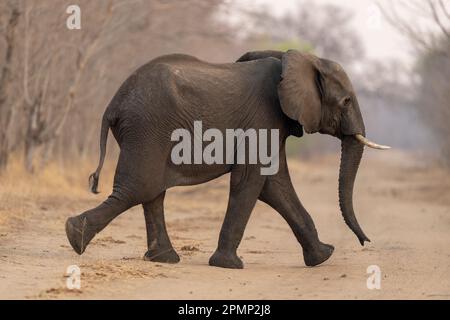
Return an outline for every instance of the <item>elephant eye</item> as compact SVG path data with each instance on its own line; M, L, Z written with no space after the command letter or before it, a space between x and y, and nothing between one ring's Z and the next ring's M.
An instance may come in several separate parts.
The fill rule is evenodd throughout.
M347 97L345 98L344 98L342 103L344 107L346 107L350 106L351 102L352 102L351 97Z

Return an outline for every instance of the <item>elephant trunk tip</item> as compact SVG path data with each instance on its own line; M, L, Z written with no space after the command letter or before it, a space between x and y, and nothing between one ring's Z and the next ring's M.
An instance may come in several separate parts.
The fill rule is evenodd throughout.
M351 224L350 221L346 219L344 219L346 223L356 236L358 239L361 245L364 246L365 242L371 242L371 241L365 234L360 227L357 221L353 220Z
M368 241L366 242L371 242L371 241L367 236L363 235L362 236L358 236L359 241L362 246L364 246L365 242Z

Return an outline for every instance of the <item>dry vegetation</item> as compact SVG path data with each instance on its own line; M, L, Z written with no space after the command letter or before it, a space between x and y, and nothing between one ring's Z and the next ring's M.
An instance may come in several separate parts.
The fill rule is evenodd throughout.
M355 198L357 208L375 240L372 247L361 250L339 217L336 197L337 159L323 157L307 163L293 163L292 168L295 185L313 215L317 213L318 228L324 236L340 246L331 264L314 270L302 268L298 245L284 222L267 207L257 206L259 218L250 223L242 249L251 270L238 274L206 267L206 262L215 245L226 205L227 177L200 186L171 190L167 200L169 231L184 262L177 266L150 265L140 259L145 248L145 233L141 209L137 207L113 222L93 244L84 257L76 257L65 240L64 222L67 217L97 205L110 192L118 148L110 136L106 163L101 177L98 197L89 193L87 178L97 163L100 119L105 107L122 81L136 68L156 56L176 52L188 53L213 62L232 61L249 49L307 49L342 62L354 79L368 131L373 138L401 148L418 150L438 143L445 160L450 159L449 104L448 8L440 0L426 1L422 13L439 26L436 37L416 32L393 6L383 7L385 14L418 46L416 74L422 81L410 85L397 81L396 62L374 63L365 60L360 40L349 25L352 16L343 8L307 4L284 16L276 17L265 10L239 9L251 27L245 30L225 22L232 1L190 1L136 0L76 1L82 9L82 31L68 31L65 25L67 7L72 1L1 0L0 5L0 282L17 290L0 291L1 297L62 298L118 298L118 292L128 297L173 298L306 298L449 297L448 271L448 235L450 207L448 173L426 160L419 164L409 155L398 153L364 164L358 177ZM365 269L369 263L380 263L387 275L386 290L378 293L364 290ZM81 264L86 285L83 293L64 289L64 268L71 263ZM336 141L317 135L300 139L303 144L302 154L314 156L324 148L324 144L336 146ZM363 74L352 75L354 61L368 65ZM423 139L422 125L434 134L434 140ZM290 154L295 155L298 142L290 144Z
M415 84L407 89L413 90L412 99L410 103L420 117L421 121L429 130L432 136L430 143L437 149L441 161L445 166L450 167L450 115L450 83L449 79L450 71L450 6L448 1L440 0L427 0L425 1L400 1L387 7L379 6L388 22L402 34L412 45L417 54L414 76L416 76ZM417 14L417 19L407 18Z
M356 186L355 204L360 221L373 241L362 249L339 215L336 187L339 156L317 158L310 162L289 161L293 182L302 201L313 217L322 240L335 245L336 250L331 260L317 268L304 268L299 246L285 221L268 206L258 203L249 222L239 253L243 258L247 268L239 271L208 267L207 262L217 244L217 239L227 203L228 179L224 177L198 186L169 189L166 204L166 219L170 236L182 260L179 264L171 265L145 262L142 257L146 249L144 220L140 206L131 209L116 219L92 241L87 251L81 257L75 254L65 238L64 222L67 217L98 204L111 188L111 166L103 177L102 194L95 196L87 192L84 172L61 173L58 168L45 170L39 178L30 178L30 184L13 182L28 175L21 167L5 177L8 186L0 191L2 203L11 207L1 212L2 219L9 218L0 222L0 280L3 288L14 288L0 291L0 298L63 299L134 299L315 299L319 298L330 299L446 299L450 298L449 267L450 186L447 172L436 168L431 170L407 155L395 151L391 153L368 153L362 164ZM365 286L367 276L366 267L373 264L380 266L383 276L380 290L368 290ZM65 285L67 267L74 264L81 268L81 290L68 290ZM89 172L89 165L81 171Z
M0 225L6 225L9 219L18 221L26 219L35 214L36 210L45 209L59 203L68 202L73 203L78 201L83 202L96 201L95 195L89 194L87 177L92 170L94 160L86 160L71 164L67 163L62 164L54 162L49 163L42 169L34 173L27 172L19 155L14 155L10 160L7 171L2 172L0 175L1 182L0 187ZM102 178L100 190L107 194L112 184L114 169L115 165L112 160L104 164L106 169L102 174ZM103 189L103 185L108 186Z
M161 54L177 52L191 53L211 61L228 60L233 53L233 46L224 54L231 32L213 19L222 2L217 0L213 1L134 1L127 3L115 0L101 1L78 1L82 15L81 30L68 30L66 25L68 1L60 1L56 6L54 1L7 0L0 3L0 170L5 170L10 154L19 152L23 154L22 160L27 171L32 172L43 167L51 160L83 159L97 151L98 124L102 113L114 92L132 71L144 63Z

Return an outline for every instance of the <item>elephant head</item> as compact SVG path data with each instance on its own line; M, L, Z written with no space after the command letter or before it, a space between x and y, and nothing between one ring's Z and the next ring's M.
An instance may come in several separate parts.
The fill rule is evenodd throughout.
M282 110L290 118L299 122L309 134L317 132L334 136L341 140L341 159L339 177L339 202L341 211L346 223L359 239L360 243L364 246L364 241L370 241L359 226L353 210L353 186L365 145L376 149L386 149L390 147L376 144L365 138L365 127L357 99L350 80L341 66L335 62L293 50L289 50L281 56L282 66L281 81L278 86L278 93Z

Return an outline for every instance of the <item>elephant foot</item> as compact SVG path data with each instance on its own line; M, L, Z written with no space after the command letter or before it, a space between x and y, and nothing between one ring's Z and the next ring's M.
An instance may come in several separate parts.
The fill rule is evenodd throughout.
M174 264L179 262L180 258L176 251L172 248L164 249L157 248L159 249L155 249L149 250L145 253L144 258L145 261L148 261L164 263L169 263Z
M218 251L215 251L215 252L211 257L209 261L209 265L218 267L236 269L243 269L243 263L241 259L235 254L237 253L226 253Z
M88 226L86 217L82 218L79 216L74 216L76 217L71 217L67 219L65 226L66 234L70 244L76 253L80 255L84 252L89 242L93 239L97 232L92 227Z
M332 254L335 248L331 245L320 243L319 248L310 251L304 250L303 251L304 260L306 265L309 266L315 266L320 264L326 261Z

